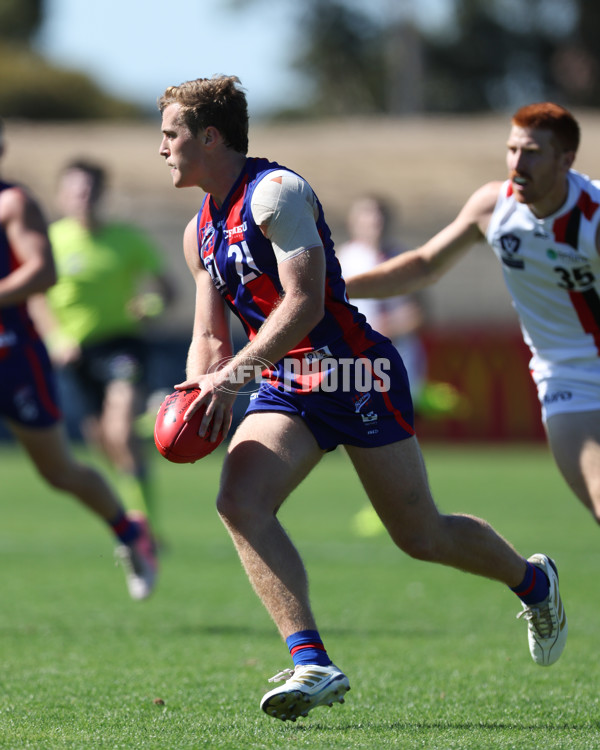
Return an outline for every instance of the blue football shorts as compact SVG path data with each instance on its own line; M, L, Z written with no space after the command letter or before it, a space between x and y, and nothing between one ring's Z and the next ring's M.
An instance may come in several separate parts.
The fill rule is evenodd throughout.
M382 343L370 348L357 357L336 360L337 367L329 367L329 376L309 392L296 390L281 383L262 383L256 393L252 394L245 416L258 412L283 412L301 416L322 450L331 451L339 445L349 445L359 447L378 447L414 436L414 413L406 370L399 354L392 344Z
M0 356L0 381L2 385L0 392L0 416L26 427L37 428L49 427L62 419L58 404L55 378L46 348L40 340L4 348Z

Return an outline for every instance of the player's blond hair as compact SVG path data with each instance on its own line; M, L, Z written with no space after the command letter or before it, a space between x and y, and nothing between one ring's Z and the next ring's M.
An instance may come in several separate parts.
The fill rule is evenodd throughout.
M227 146L245 155L248 151L248 114L247 101L239 79L235 76L218 75L211 78L200 78L177 85L168 87L158 101L158 107L161 113L169 105L175 103L180 106L182 119L194 136L198 135L199 131L211 126L215 127L222 135Z

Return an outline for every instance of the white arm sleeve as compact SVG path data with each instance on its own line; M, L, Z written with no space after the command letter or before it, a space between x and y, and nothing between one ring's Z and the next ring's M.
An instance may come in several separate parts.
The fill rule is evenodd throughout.
M256 186L251 201L251 208L253 219L271 242L278 263L296 256L310 248L323 246L316 224L318 212L316 197L307 182L298 176L286 170L277 170L267 174Z

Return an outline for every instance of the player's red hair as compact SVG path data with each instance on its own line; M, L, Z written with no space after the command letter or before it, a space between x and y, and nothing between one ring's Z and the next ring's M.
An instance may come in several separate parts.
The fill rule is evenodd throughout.
M549 102L542 102L523 106L513 116L512 123L518 127L531 129L548 130L552 132L561 150L577 152L580 140L580 129L578 123L570 112L559 105Z

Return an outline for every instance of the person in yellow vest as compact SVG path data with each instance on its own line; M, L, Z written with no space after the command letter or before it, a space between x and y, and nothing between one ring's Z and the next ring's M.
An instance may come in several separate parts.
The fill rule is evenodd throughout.
M128 507L144 511L156 529L156 512L144 442L135 429L136 419L145 409L148 344L142 332L142 320L160 314L173 296L173 285L163 270L163 261L160 250L146 233L129 223L102 220L100 208L106 185L106 172L100 165L84 160L77 160L66 165L59 175L57 199L63 217L49 225L49 233L58 273L58 283L48 291L46 309L38 316L53 360L80 393L84 415L80 428L85 440L100 449L115 471L118 484Z

